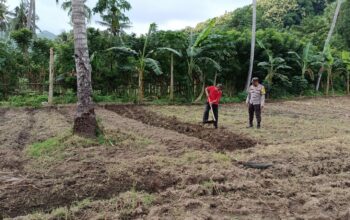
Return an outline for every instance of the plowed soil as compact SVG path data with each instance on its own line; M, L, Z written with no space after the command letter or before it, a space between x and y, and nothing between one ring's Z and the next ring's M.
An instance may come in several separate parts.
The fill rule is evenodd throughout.
M125 117L140 121L146 124L167 129L172 130L185 135L195 137L208 142L211 144L211 147L220 150L226 150L231 151L240 149L244 149L254 147L258 142L243 135L239 135L228 131L209 128L207 128L202 125L186 123L180 121L175 117L164 117L155 113L145 110L142 106L126 105L108 105L104 108L113 111Z
M264 113L263 130L245 130L246 108L242 105L223 106L221 110L222 122L226 129L214 130L195 123L201 119L202 108L195 106L168 106L156 107L122 106L96 107L96 113L100 126L104 132L104 140L91 141L70 135L74 116L74 106L36 109L0 109L0 219L5 218L25 220L50 219L226 219L327 219L350 220L350 130L348 126L350 103L348 98L336 99L323 99L269 104ZM35 144L58 137L60 142L55 148L36 157L29 154ZM246 161L274 164L265 170L245 168L241 163Z

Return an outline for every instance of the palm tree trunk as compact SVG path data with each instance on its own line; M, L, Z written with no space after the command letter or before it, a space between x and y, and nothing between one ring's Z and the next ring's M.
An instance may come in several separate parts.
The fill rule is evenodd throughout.
M54 53L53 48L50 48L50 54L49 71L49 89L48 104L51 105L53 104L53 93L54 71Z
M217 84L217 81L218 75L216 71L214 78L214 86L218 85Z
M349 96L350 92L350 72L348 72L347 75L347 93Z
M29 8L27 18L27 23L26 25L27 29L32 30L33 30L33 24L32 26L33 16L35 16L33 13L35 5L34 1L36 0L30 0L29 4Z
M326 40L325 43L323 51L324 52L326 51L327 47L330 43L334 30L336 26L337 21L343 0L338 0L337 6L335 11L332 23ZM322 66L318 74L318 79L316 87L316 91L319 91L321 81L323 72L324 70L322 69L324 69Z
M200 92L197 98L194 102L195 103L199 103L201 100L204 94L205 90L205 80L206 82L205 77L203 74L201 78L202 78L202 87Z
M253 5L253 10L252 27L252 32L251 47L250 64L249 69L248 76L245 88L245 91L248 91L249 87L250 86L253 73L254 61L255 50L256 36L256 13L257 1L255 0L253 0L252 7Z
M139 70L139 82L138 97L138 102L141 103L143 102L144 96L144 72L143 70Z
M34 36L35 38L36 36L36 4L35 0L32 0L33 2L32 18L32 25Z
M327 79L326 92L326 96L330 95L329 94L330 82L331 78L330 80L331 74L331 69L329 68L327 72L328 72L327 75Z
M171 66L170 73L171 77L170 86L170 100L173 101L174 99L174 56L175 55L171 54Z
M96 137L96 134L98 127L92 99L91 69L87 40L86 25L85 21L84 4L83 0L72 0L72 17L74 37L75 56L75 60L77 75L77 92L78 100L76 113L74 123L73 132L78 135L92 138Z

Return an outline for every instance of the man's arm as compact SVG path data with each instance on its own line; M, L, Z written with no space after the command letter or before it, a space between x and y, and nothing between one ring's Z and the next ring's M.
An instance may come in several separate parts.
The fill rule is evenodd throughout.
M208 88L209 87L205 88L205 93L208 99L209 103L211 102L210 98L209 97L209 93Z
M248 105L250 101L250 93L249 91L246 99L246 104Z
M266 90L264 86L262 86L261 93L261 107L264 108L265 104L265 102Z

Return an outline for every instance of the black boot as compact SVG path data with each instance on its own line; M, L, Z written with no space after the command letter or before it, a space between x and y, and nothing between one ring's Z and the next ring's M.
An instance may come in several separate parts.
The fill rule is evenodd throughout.
M259 123L258 122L257 129L261 129L261 124Z

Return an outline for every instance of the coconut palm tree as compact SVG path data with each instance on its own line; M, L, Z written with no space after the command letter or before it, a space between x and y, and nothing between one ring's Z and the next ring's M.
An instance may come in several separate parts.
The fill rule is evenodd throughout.
M67 11L69 16L73 15L72 14L72 0L67 0L63 2L61 6L63 10ZM84 7L85 17L86 17L88 21L90 21L92 17L92 11L86 4L87 0L84 0Z
M20 4L14 9L13 18L11 21L11 29L13 30L17 30L21 29L26 28L27 24L27 2L23 0L21 0Z
M9 13L6 5L6 1L4 0L0 0L0 32L4 32L8 31L10 23Z
M249 69L248 76L245 88L246 91L248 91L251 81L253 73L254 61L255 50L256 36L256 17L257 1L255 0L253 0L252 6L253 8L252 28L252 32L251 47L250 64Z
M129 2L125 0L99 0L96 5L93 9L94 13L98 13L101 15L102 21L99 21L98 23L109 28L107 29L115 36L119 35L122 33L123 29L131 27L130 26L130 22L129 18L125 15L125 11L129 11L131 8L131 6Z
M343 0L338 0L337 2L337 6L334 14L333 21L332 21L330 29L326 39L323 51L324 54L326 52L327 48L329 45L336 26L337 21ZM316 87L316 91L319 91L321 81L323 72L325 68L322 66L318 74L318 79Z
M36 21L35 16L36 18L35 11L35 0L30 0L29 2L27 16L27 22L26 26L28 30L34 31L35 29L35 19Z
M78 100L76 113L74 121L73 133L78 135L86 137L96 137L96 133L98 127L92 99L91 67L87 42L86 20L85 15L86 17L84 2L84 0L72 0L72 18L74 37L75 60L77 76L77 92Z

